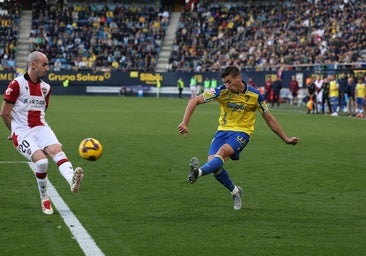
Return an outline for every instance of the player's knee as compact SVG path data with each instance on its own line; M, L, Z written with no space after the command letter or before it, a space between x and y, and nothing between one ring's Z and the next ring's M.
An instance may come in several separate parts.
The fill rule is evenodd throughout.
M48 164L48 159L46 158L39 160L36 163L35 161L36 169L36 176L37 178L42 179L46 177L47 176Z
M52 158L59 153L62 152L62 146L59 144L54 144L52 145L51 145L46 148L45 149L46 154L50 156Z

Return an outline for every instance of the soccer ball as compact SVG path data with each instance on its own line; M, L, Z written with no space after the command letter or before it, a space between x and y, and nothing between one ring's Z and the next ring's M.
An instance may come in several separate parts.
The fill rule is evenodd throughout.
M90 161L94 161L100 158L102 154L103 150L103 146L102 145L97 139L91 138L86 138L81 141L79 145L79 153L81 157L85 159Z

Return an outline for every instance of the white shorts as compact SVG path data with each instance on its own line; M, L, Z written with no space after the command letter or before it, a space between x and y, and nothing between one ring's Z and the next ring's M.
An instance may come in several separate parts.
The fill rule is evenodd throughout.
M322 102L323 96L323 92L321 91L317 93L317 100L318 102Z
M12 136L12 141L17 150L25 157L30 160L33 154L38 150L44 150L47 146L55 144L61 144L57 138L55 134L49 126L38 126L29 129L15 132Z

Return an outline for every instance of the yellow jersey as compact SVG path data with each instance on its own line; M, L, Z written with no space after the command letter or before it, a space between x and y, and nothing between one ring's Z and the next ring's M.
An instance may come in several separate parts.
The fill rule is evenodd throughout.
M356 86L355 90L355 94L357 98L365 98L366 96L366 87L365 83L357 83Z
M241 93L232 93L224 86L219 87L205 92L201 94L205 102L215 101L219 102L220 114L218 121L218 130L225 131L233 131L244 132L251 136L254 131L255 115L257 109L261 114L268 113L269 109L264 98L256 88L246 85L246 90Z
M329 97L339 97L339 93L338 88L339 86L337 82L335 81L330 81L329 84Z

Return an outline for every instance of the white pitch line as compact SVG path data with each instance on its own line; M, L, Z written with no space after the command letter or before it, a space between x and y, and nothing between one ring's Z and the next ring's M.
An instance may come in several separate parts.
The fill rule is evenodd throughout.
M54 206L58 211L63 219L65 223L70 230L73 236L83 251L87 256L103 256L105 255L97 245L93 239L79 221L68 206L61 197L55 188L49 180L48 182L47 190L50 198ZM29 166L34 173L35 170L35 165L31 162L27 162Z
M30 163L28 161L0 161L0 164L19 164Z

